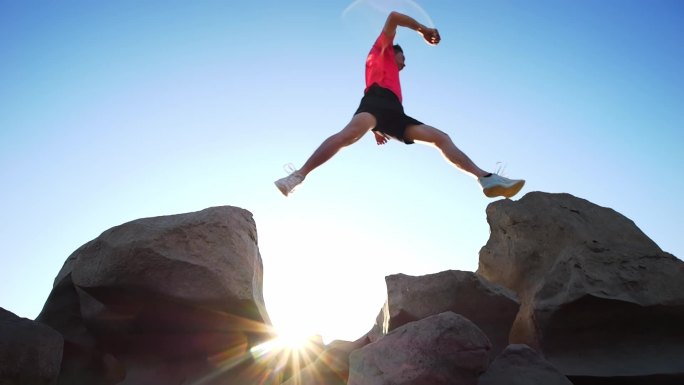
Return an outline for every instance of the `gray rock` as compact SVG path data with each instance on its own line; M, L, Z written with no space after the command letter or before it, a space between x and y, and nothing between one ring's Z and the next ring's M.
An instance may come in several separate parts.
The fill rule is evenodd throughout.
M528 344L539 351L566 376L635 378L652 375L680 375L684 373L684 298L684 263L673 256L664 252L629 220L615 211L566 194L536 193L528 194L518 201L502 200L489 205L486 215L491 229L490 239L481 251L478 273L493 282L501 284L516 291L521 301L521 308L511 333L511 342Z
M386 281L388 297L385 311L380 314L384 316L382 323L388 332L404 324L448 311L459 314L473 322L486 334L492 344L492 359L509 344L509 332L519 309L519 305L515 293L508 289L488 281L472 272L450 270L422 276L413 276L398 274L386 277Z
M386 301L376 317L373 325L371 329L364 335L368 338L369 342L374 342L385 336L389 332L389 328L388 324L385 324L385 319L389 320L389 314L388 305Z
M63 338L59 333L51 328L40 323L19 317L4 309L0 308L0 385L56 385L62 360Z
M526 345L518 344L514 344L508 346L490 365L486 372L479 378L478 385L572 385L568 378L561 373L535 351Z
M38 319L62 332L66 339L64 381L70 385L120 384L125 385L163 385L204 378L207 373L219 371L221 375L212 377L216 383L230 382L235 384L250 383L253 378L243 380L240 373L253 363L250 348L273 336L263 298L263 266L257 243L256 226L249 211L228 206L211 208L192 213L135 220L108 230L73 253L67 260L56 278L54 288ZM228 370L225 362L232 362Z
M456 384L463 385L475 385L480 374L485 371L489 362L489 355L491 344L484 333L473 323L465 318L452 312L446 312L406 324L394 330L381 339L352 352L350 358L350 371L348 385L448 385Z
M169 298L197 304L212 304L218 307L226 303L240 303L246 305L242 312L254 319L268 320L263 299L263 267L257 244L256 226L249 212L240 208L224 206L211 208L192 213L141 219L117 226L104 232L97 238L81 247L69 257L55 280L55 284L71 273L74 285L88 291L93 292L100 288L145 291ZM103 310L101 303L84 303L85 318L94 317ZM89 298L85 296L81 299L88 302Z
M67 274L52 290L44 307L36 321L49 326L64 336L64 344L62 364L59 373L59 384L78 385L106 385L119 383L125 376L125 369L115 357L102 351L96 337L88 328L81 314L79 297L71 279L71 274Z

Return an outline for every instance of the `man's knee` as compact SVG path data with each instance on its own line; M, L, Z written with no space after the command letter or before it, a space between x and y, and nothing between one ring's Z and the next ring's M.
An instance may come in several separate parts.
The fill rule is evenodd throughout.
M440 130L436 129L436 140L435 144L441 145L442 144L446 144L452 142L450 136L446 133Z

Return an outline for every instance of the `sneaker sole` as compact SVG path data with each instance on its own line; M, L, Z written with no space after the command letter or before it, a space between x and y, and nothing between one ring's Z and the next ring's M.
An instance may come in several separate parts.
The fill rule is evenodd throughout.
M286 186L283 186L276 181L277 182L274 182L275 185L282 194L286 197L288 196L288 193L285 187Z
M510 198L517 194L521 190L525 183L523 179L512 185L508 186L504 186L500 185L491 187L483 190L484 194L488 197L492 198L502 196L506 198Z

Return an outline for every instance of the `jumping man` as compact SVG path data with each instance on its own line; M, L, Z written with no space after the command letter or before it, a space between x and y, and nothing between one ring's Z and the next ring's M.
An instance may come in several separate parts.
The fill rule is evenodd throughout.
M429 45L437 45L441 39L437 29L426 27L410 17L397 12L391 12L380 35L375 42L366 60L366 90L358 109L349 123L339 132L326 139L315 151L300 169L274 183L286 197L298 185L303 182L309 173L330 159L341 149L356 142L369 131L373 131L377 145L383 145L391 138L411 144L417 141L432 145L438 148L449 162L458 168L476 177L487 197L503 196L509 198L518 193L524 184L525 180L512 180L493 173L489 173L478 167L468 156L458 149L447 134L406 115L403 109L399 73L405 66L405 58L402 48L398 45L393 45L397 27L401 26L417 31Z

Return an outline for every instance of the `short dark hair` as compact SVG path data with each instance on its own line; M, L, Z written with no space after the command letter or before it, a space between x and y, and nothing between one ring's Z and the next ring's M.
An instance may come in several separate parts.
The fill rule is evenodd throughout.
M395 44L394 46L393 44L393 48L395 53L399 52L403 53L403 50L399 44Z

